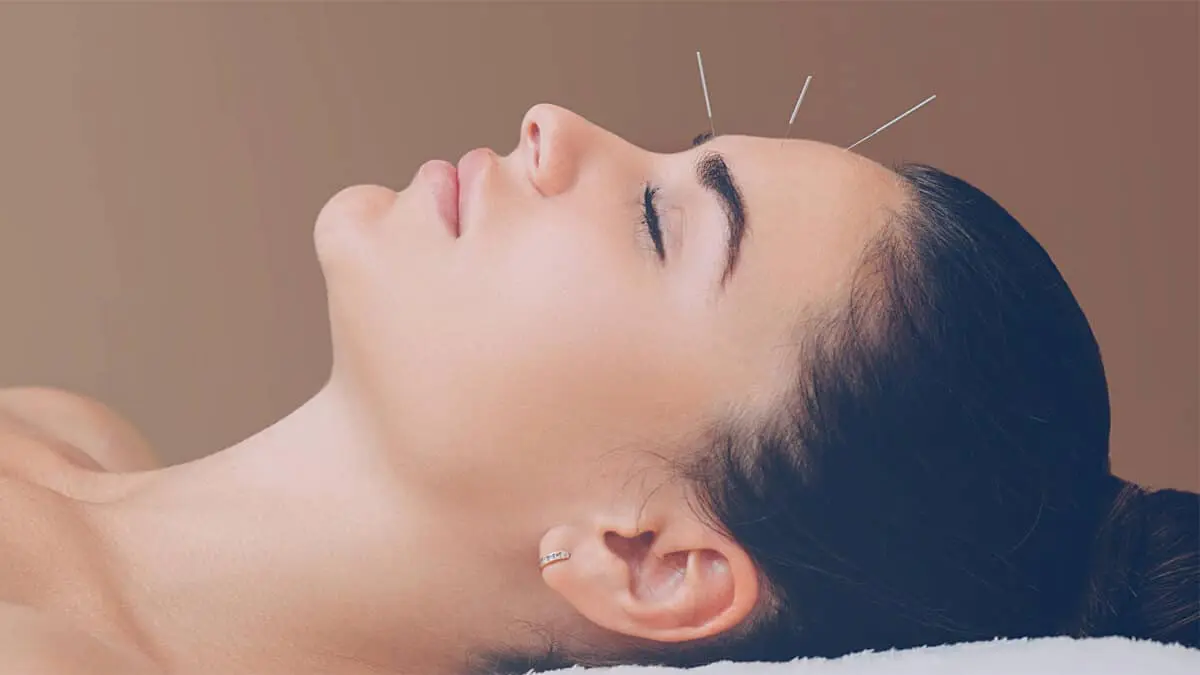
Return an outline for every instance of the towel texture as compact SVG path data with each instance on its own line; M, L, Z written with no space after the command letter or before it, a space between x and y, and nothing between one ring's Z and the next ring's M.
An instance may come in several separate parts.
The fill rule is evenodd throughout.
M882 652L865 652L834 659L800 659L784 663L744 663L722 662L687 670L652 666L625 666L593 669L571 668L552 672L597 675L839 675L1200 675L1200 651L1179 646L1111 637L1086 639L1048 638L1021 640L1002 640Z

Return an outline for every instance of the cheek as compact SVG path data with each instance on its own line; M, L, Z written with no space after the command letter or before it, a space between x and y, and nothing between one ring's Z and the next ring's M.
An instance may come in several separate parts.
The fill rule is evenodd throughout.
M544 474L548 485L579 474L579 462L622 445L649 445L675 428L690 428L701 405L708 377L699 369L713 360L702 356L693 336L703 334L669 299L661 268L639 246L634 228L613 215L607 222L549 219L538 222L489 221L473 240L406 246L375 246L330 287L336 376L360 391L389 444L396 448L394 460L431 490L483 488L505 477L527 481Z
M489 251L489 259L474 270L464 270L458 280L472 287L455 289L461 305L429 339L438 343L436 359L425 358L431 376L443 382L445 398L465 403L477 413L476 425L498 431L512 420L577 419L604 402L617 400L616 383L631 384L645 368L641 364L661 360L655 337L663 310L655 305L653 295L640 289L619 259L597 246L585 246L579 237L550 236L510 241L508 248Z
M591 456L638 438L661 436L671 422L695 410L696 373L687 371L704 360L687 358L688 348L681 320L673 316L651 266L638 267L637 252L618 252L602 239L563 232L526 237L516 235L488 251L474 267L458 266L446 294L455 298L452 309L430 302L412 322L403 352L395 355L387 386L395 387L391 402L403 446L426 456L430 484L462 486L471 479L490 483L507 474L562 476Z

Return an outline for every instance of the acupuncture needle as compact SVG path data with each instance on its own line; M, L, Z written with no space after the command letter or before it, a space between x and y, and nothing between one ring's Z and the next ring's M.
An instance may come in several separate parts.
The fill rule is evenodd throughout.
M713 137L716 137L709 94L700 51L697 51L696 54L703 91L706 105L707 114L710 121L710 131Z
M936 94L929 97L923 101L877 129L875 131L846 148L846 150L850 150L881 132L936 98Z
M791 131L799 109L812 78L811 74L807 77L797 100L789 121L786 133L783 140L786 141L790 136ZM783 144L783 141L781 141L781 148Z

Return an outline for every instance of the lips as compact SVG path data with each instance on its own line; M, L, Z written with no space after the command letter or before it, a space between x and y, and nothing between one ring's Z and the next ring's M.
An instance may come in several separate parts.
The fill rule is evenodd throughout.
M434 196L439 216L452 236L457 238L462 235L471 207L476 200L475 193L481 177L493 160L494 154L489 148L478 148L465 154L456 166L444 160L431 160L423 164L418 171L418 175L428 184Z
M452 236L459 237L459 186L458 171L454 165L444 160L430 160L422 165L418 171L418 175L429 184L436 202L438 214Z

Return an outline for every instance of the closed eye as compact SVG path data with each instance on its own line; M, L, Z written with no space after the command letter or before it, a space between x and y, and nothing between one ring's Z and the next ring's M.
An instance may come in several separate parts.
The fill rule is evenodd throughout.
M663 235L656 200L659 188L647 183L643 187L642 204L643 213L642 218L643 229L650 239L660 261L665 263L665 247L663 241ZM692 141L692 147L696 147L704 144L713 138L712 133L706 132L695 136Z
M659 219L659 213L656 203L656 197L659 189L647 183L644 187L642 203L643 213L642 219L645 230L649 236L660 261L665 262L665 248L663 242L663 237Z

